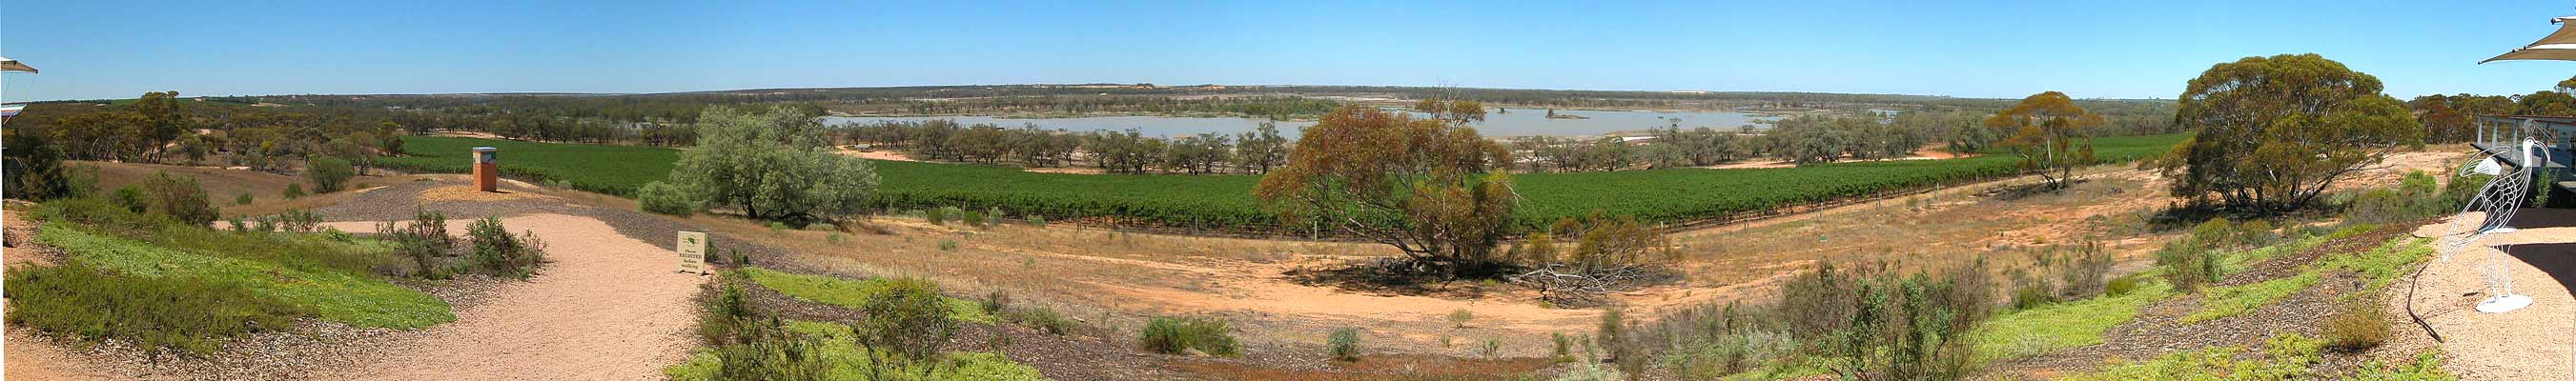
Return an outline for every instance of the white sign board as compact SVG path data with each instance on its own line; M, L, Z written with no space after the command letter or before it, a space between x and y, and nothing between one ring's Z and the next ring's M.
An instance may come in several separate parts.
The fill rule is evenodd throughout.
M680 261L680 268L682 272L694 272L704 274L706 270L705 259L706 259L707 235L703 232L680 231L677 234L677 242L676 247Z

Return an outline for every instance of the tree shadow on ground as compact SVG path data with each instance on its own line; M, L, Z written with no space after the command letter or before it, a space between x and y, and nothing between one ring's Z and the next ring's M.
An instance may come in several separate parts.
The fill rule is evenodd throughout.
M1440 272L1423 268L1419 262L1405 257L1357 260L1321 266L1292 269L1284 273L1284 279L1306 286L1327 287L1343 292L1390 295L1481 298L1486 291L1483 287L1472 285L1465 287L1455 287L1460 279L1448 276Z

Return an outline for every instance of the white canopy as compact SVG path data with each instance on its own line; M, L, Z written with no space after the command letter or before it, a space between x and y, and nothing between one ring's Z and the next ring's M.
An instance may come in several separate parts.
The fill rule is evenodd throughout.
M2551 23L2561 25L2560 29L2545 37L2526 46L2480 62L2484 63L2502 60L2559 60L2576 61L2576 24L2569 21L2576 21L2576 16L2552 18Z
M0 71L19 71L32 73L36 73L37 69L28 66L16 60L4 57L0 57Z

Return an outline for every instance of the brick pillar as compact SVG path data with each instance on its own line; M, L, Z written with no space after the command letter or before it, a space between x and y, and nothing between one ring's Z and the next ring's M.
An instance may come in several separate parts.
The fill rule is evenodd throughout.
M485 192L495 192L497 188L497 178L498 170L496 161L497 149L492 147L474 147L474 161L473 172L475 185L478 190Z

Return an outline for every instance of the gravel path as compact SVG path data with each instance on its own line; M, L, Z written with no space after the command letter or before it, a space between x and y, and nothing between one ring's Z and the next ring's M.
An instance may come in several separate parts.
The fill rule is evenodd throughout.
M457 322L406 335L365 361L376 365L341 370L347 374L323 375L320 379L434 380L525 379L656 379L662 367L682 361L691 345L695 306L690 299L706 279L677 271L677 262L665 249L619 234L617 229L595 218L558 214L538 214L503 218L504 224L518 231L532 231L546 243L548 263L531 281L505 285L486 303L458 311ZM334 222L327 225L348 231L369 231L373 227L367 222ZM450 220L450 231L462 231L468 220Z
M2413 309L2443 338L2444 368L2467 380L2523 380L2568 379L2576 372L2570 365L2576 330L2576 296L2571 296L2569 283L2576 283L2576 209L2523 209L2510 225L2522 228L2517 232L2494 235L2458 252L2447 261L2433 261L2421 274L2413 298ZM2514 293L2534 298L2531 307L2498 315L2474 311L2475 304L2488 296L2480 269L2499 261L2507 267ZM2436 224L2415 231L2418 236L2442 235L2444 226ZM2497 249L2511 247L2509 258Z

